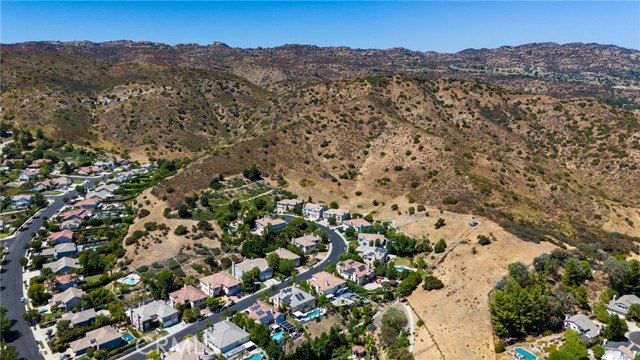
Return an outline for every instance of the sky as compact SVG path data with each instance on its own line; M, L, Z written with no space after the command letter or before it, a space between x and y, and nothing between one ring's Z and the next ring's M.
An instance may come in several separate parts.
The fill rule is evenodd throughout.
M322 46L342 46L383 49L401 47L421 51L455 52L469 48L493 48L508 45L512 46L534 42L551 42L564 43L577 42L609 44L640 50L640 1L607 2L593 1L429 1L415 2L393 1L298 2L294 1L277 2L265 1L254 2L182 1L10 1L0 0L0 43L48 40L66 41L85 40L97 42L115 40L151 41L170 44L189 43L209 44L217 41L241 48L272 47L287 44L310 44Z

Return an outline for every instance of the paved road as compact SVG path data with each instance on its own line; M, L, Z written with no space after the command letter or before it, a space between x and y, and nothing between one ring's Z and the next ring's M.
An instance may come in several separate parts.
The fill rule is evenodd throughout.
M183 340L184 336L188 334L194 334L199 329L205 329L204 321L193 324L175 333L149 345L141 348L137 351L122 357L120 359L133 360L144 360L148 352L157 348L163 350L167 350ZM339 261L339 256L345 252L345 244L341 237L333 230L323 225L318 224L319 228L328 233L331 244L331 251L325 259L314 267L295 277L296 281L309 280L316 273L321 271L327 266L331 264L337 264ZM244 310L258 301L258 295L254 294L239 301L230 308L239 312ZM214 323L220 321L221 313L215 313L206 318ZM289 286L287 282L276 285L277 291ZM295 217L287 215L283 215L286 221L292 221Z
M23 246L32 240L31 234L37 232L42 224L42 217L50 218L66 204L62 201L64 197L72 198L78 194L73 190L63 195L46 197L54 202L42 211L37 219L33 219L31 224L26 226L26 230L18 232L11 239L0 241L0 244L8 247L9 251L5 258L0 275L0 304L8 309L8 316L14 323L11 336L5 341L16 347L21 359L28 360L43 359L36 344L33 334L26 321L22 320L22 315L25 311L25 307L19 299L23 296L22 281L22 268L18 262L27 253ZM86 181L92 183L103 180L102 178L90 178Z

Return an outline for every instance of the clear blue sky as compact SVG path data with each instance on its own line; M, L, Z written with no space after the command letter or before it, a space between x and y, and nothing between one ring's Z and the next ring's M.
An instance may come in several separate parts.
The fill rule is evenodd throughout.
M187 43L208 44L218 40L234 47L269 47L294 43L327 46L347 46L359 48L380 48L405 47L411 50L453 52L469 48L495 47L535 42L594 42L640 49L640 1L612 2L587 1L551 2L534 1L412 2L266 2L163 2L141 1L135 2L69 1L63 2L7 1L1 0L1 43L11 43L36 40L57 40L61 41L82 40L98 41L121 40L145 40L170 44Z

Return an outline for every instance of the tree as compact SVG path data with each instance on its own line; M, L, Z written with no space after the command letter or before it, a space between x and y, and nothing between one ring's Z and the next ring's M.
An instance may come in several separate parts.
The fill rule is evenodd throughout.
M445 219L441 218L438 218L435 224L435 228L438 229L445 226L446 224L446 223Z
M627 314L627 318L632 319L637 322L640 318L640 304L635 303L630 306Z
M46 294L44 284L35 283L31 284L27 292L28 296L31 300L35 306L38 306L46 304L48 299L51 297L47 292Z
M178 225L174 231L174 234L180 236L187 234L188 230L187 230L186 226L182 225Z
M281 259L279 263L278 270L281 273L286 276L290 276L294 271L295 267L295 264L293 260L289 259Z
M564 334L565 340L565 344L557 350L551 352L548 360L581 360L587 358L588 352L584 344L580 340L580 335L577 331L567 330Z
M337 202L333 201L332 201L329 206L330 209L337 209L339 208L339 204Z
M628 327L625 321L616 315L614 314L610 314L608 324L602 329L602 333L603 337L611 341L621 341L625 339L625 334L628 330Z
M581 273L581 269L578 264L576 259L570 259L565 263L564 268L564 273L561 279L562 284L566 286L572 287L576 286L580 284Z
M436 253L440 253L444 252L447 246L446 242L444 239L440 239L436 244L434 247L434 252Z
M595 344L591 349L596 359L600 359L604 356L605 352L605 351L604 347L599 344Z
M255 205L257 210L259 211L263 209L267 204L267 203L264 199L260 198L258 198L254 200L254 205Z
M333 217L329 217L327 221L328 221L328 224L332 226L336 225L337 221L335 217L331 216Z
M380 340L384 346L388 346L392 344L396 340L402 329L406 326L408 321L406 315L401 311L395 308L389 308L385 313L382 318L381 323L380 336Z
M251 181L257 181L261 179L261 172L254 163L248 169L244 169L243 172L243 176Z
M267 255L266 259L269 266L270 267L275 270L277 270L279 268L280 258L277 253L274 252Z
M191 218L192 216L192 215L188 208L185 204L181 204L178 206L178 210L177 212L179 217L185 219Z
M41 315L39 311L35 309L31 309L22 314L23 319L28 322L30 326L34 326L40 321L41 317Z
M153 349L147 353L146 358L148 360L162 360L162 355L158 349Z
M433 275L428 275L424 278L423 283L423 288L428 291L440 289L444 287L444 285L442 281Z
M23 267L27 266L28 263L28 259L26 257L22 257L19 261L20 265Z
M255 289L255 283L261 279L259 279L260 271L257 267L247 272L243 273L242 278L242 282L241 287L243 292L248 293L252 293Z
M5 342L0 341L0 360L17 360L19 355L15 347L15 346L8 345L7 346Z
M10 319L8 318L7 313L8 309L4 307L0 307L0 336L2 339L6 339L9 335L11 331L12 323Z
M221 300L215 297L208 297L205 302L206 305L209 309L214 310L215 310L221 307L222 305Z
M153 291L154 295L157 299L168 299L168 294L178 289L179 287L176 281L175 275L171 270L166 270L159 274L156 278L154 285L155 291Z

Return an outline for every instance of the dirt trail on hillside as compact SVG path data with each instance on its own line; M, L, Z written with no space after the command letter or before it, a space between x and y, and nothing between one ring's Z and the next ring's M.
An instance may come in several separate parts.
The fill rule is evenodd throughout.
M488 306L488 295L500 278L505 275L508 264L518 261L530 264L535 256L554 250L555 246L549 243L536 244L523 241L506 232L495 223L483 219L482 224L471 234L469 239L460 243L447 257L434 274L446 284L444 288L436 291L426 292L421 287L409 297L409 303L417 314L424 322L426 326L418 329L414 352L417 360L427 360L443 358L448 360L495 359L493 338ZM416 218L410 223L407 218L401 227L404 232L417 238L427 233L432 240L442 237L447 240L457 238L468 232L470 215L450 214L445 213L429 218ZM476 235L481 234L488 236L490 232L497 237L496 241L486 247L477 244ZM439 215L447 220L448 225L436 232L432 224ZM477 249L477 254L472 254L472 247Z

